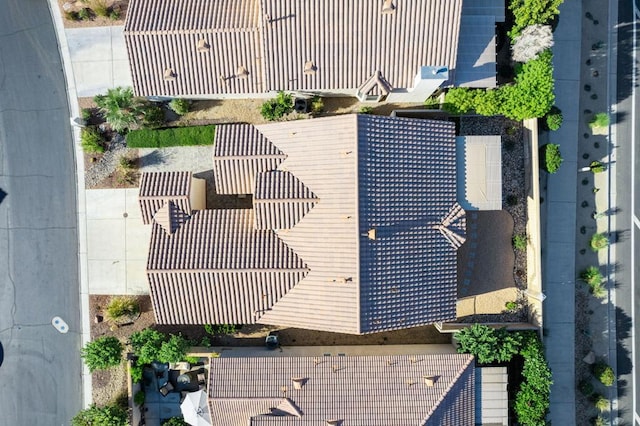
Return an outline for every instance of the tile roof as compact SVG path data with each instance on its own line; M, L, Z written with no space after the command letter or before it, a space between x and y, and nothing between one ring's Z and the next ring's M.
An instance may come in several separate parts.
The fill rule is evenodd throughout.
M178 96L224 94L261 93L278 90L355 90L378 71L391 88L411 88L421 66L445 66L455 69L462 7L462 0L394 0L392 9L384 10L384 1L362 0L312 0L304 1L262 0L215 1L205 0L130 0L124 32L136 95L145 96Z
M293 228L318 202L317 197L299 180L292 173L280 171L270 171L257 174L256 188L253 200L253 204L256 217L256 229L271 229L276 230Z
M328 419L341 420L343 425L435 425L474 426L474 365L473 356L458 354L442 355L392 356L306 357L211 358L209 385L209 405L213 425L236 426L272 424L277 425L303 424L308 425L324 425ZM295 388L292 378L305 379L299 390ZM425 377L437 377L432 387L425 384Z
M213 323L252 323L306 275L307 268L303 261L270 230L257 230L253 229L254 215L252 210L198 210L172 234L167 234L160 224L154 223L151 236L147 270L153 304L158 323L194 324Z
M191 214L190 197L192 172L143 172L140 179L139 200L144 224L149 224L156 213L167 201L172 201L180 210L186 214Z
M287 157L264 137L253 125L245 124L230 124L217 126L214 143L214 155L213 160L216 191L219 194L250 194L254 192L256 174L265 171L273 170Z

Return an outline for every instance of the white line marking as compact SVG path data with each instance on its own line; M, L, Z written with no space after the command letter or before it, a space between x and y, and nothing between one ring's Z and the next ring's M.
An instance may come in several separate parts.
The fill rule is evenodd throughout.
M640 416L638 416L638 414L634 412L634 419L636 424L640 425Z
M633 20L633 32L632 57L633 61L632 74L632 97L631 134L631 212L635 225L638 226L638 220L635 215L635 145L636 135L635 129L636 107L636 87L637 81L636 77L637 67L637 55L636 51L637 43L636 41L637 19L640 19L640 12L634 0L634 12L636 19ZM635 231L635 227L632 223L631 230L631 322L631 333L632 343L631 347L632 383L632 404L635 422L640 424L640 418L637 413L636 401L637 397L637 393L635 357L636 352L635 331Z
M633 217L633 222L637 228L638 227L640 230L640 221L634 214Z

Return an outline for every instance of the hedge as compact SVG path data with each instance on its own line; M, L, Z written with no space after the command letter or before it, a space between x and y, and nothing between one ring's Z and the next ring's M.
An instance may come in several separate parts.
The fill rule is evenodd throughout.
M178 146L212 145L214 141L215 128L212 124L207 126L196 126L180 127L164 129L142 129L130 131L126 138L128 148L158 148Z

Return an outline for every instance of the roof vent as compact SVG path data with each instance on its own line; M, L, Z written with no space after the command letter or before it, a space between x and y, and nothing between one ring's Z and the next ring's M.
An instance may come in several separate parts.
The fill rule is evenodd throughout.
M206 52L210 50L210 45L205 39L201 39L198 41L197 50L199 52Z
M385 14L391 14L395 12L396 7L393 1L394 0L384 0L384 2L382 8L382 13Z
M342 424L342 420L334 419L330 419L332 420L326 420L326 426L341 426Z
M165 81L171 81L175 80L176 76L177 76L175 72L172 68L169 68L165 69L163 77Z
M376 230L375 228L371 228L367 233L367 237L372 240L376 240Z
M286 398L286 394L288 390L288 387L285 385L280 387L280 391L282 392L284 398L285 396Z
M304 74L307 75L313 75L315 74L317 70L317 66L312 62L314 61L306 61L305 63L304 70Z
M337 283L345 284L352 281L352 277L339 277L334 279L331 281Z
M236 77L245 79L248 77L249 73L247 69L243 66L239 66L237 69L236 73Z
M293 382L293 388L296 390L300 390L306 384L307 380L306 378L298 377L294 377L291 379Z
M438 378L437 376L423 376L424 381L427 386L429 387L433 387Z

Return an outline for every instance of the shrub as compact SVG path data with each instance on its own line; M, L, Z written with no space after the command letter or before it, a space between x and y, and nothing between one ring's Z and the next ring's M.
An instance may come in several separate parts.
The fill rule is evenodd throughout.
M599 161L592 161L590 164L590 171L594 173L600 173L605 171L606 169L605 165Z
M596 394L593 399L594 405L597 410L601 412L609 411L610 405L610 403L608 399L602 395L600 394Z
M546 144L542 146L543 161L542 168L549 173L553 174L557 172L563 161L558 144Z
M142 113L142 125L147 128L156 128L161 126L165 122L164 113L161 107L152 103L147 104L141 109Z
M272 121L281 118L285 115L291 113L293 110L294 104L292 96L281 91L277 95L276 97L267 101L262 105L261 114L266 120Z
M189 426L189 424L185 422L182 418L178 417L173 417L171 418L166 420L162 422L162 426Z
M213 144L215 132L215 126L211 125L207 126L198 126L180 127L164 129L142 129L130 131L126 138L127 146L131 148L158 148L176 146L184 146L209 145Z
M132 365L130 368L130 373L133 383L138 383L142 381L143 375L143 369L142 365Z
M78 11L78 18L81 20L90 20L92 16L92 12L90 8L83 8Z
M130 340L133 351L138 357L137 365L141 365L148 364L154 361L158 360L158 354L162 344L165 340L165 335L153 329L148 328L134 333L130 336Z
M103 370L119 365L122 359L122 355L123 347L121 343L117 338L109 336L100 337L86 344L84 348L81 351L81 355L90 371Z
M518 201L518 197L516 195L510 194L506 197L506 199L507 205L512 206L513 206L517 205Z
M550 389L552 384L552 379L551 371L544 357L544 348L538 336L534 331L522 332L522 340L520 354L524 357L524 362L522 371L523 381L517 393L514 408L518 422L523 425L545 425L545 419L549 406Z
M600 299L606 298L607 294L607 291L606 287L602 284L598 284L596 285L590 286L590 291L593 296Z
M93 9L96 15L102 17L107 17L109 13L109 10L106 4L105 0L93 0L91 3Z
M120 19L120 13L118 10L114 9L112 9L109 14L109 19L113 21Z
M514 248L519 251L525 251L527 247L527 238L526 234L517 234L515 235L514 235L512 240Z
M72 418L71 423L72 426L127 426L128 422L128 416L126 411L118 406L112 405L99 408L93 405L90 408L82 410Z
M211 335L215 335L216 334L214 329L214 325L212 324L205 324L204 326L205 332Z
M591 249L595 252L602 249L606 248L609 244L609 241L607 236L603 233L596 233L591 237L590 241L590 245Z
M80 16L79 16L78 12L74 11L65 11L64 14L65 19L69 21L76 21L80 20Z
M81 111L81 118L86 122L88 122L92 117L93 116L92 111L90 108L82 108Z
M598 416L592 419L593 426L606 426L610 423L607 422L607 420L600 416Z
M133 399L135 404L139 406L143 405L145 401L145 393L143 390L139 390L141 391L136 392Z
M358 113L363 114L369 114L373 113L373 107L369 106L363 106L359 109Z
M190 103L187 99L173 98L169 103L169 108L177 114L180 115L184 115L189 112L190 107Z
M132 296L117 296L112 298L106 308L105 313L106 318L111 321L117 321L125 317L128 317L136 315L140 312L139 304L136 298ZM121 157L120 162L124 159L127 157Z
M521 62L523 63L538 57L539 53L551 48L553 45L553 38L551 26L547 25L530 25L525 28L520 35L515 38L512 47L512 56L514 61Z
M518 308L518 303L514 301L509 301L505 303L505 307L506 311L511 312L515 312Z
M142 101L135 97L131 88L116 87L108 90L105 95L95 95L94 101L107 122L116 132L122 132L139 123L143 114L143 109L144 105Z
M545 118L546 127L550 130L554 131L559 129L563 122L563 117L562 113L560 109L554 106L551 109Z
M607 363L599 362L592 365L592 373L600 382L606 386L612 386L615 382L616 378L613 369Z
M583 270L580 274L580 278L591 287L591 286L598 285L602 284L604 278L600 270L597 266L590 266Z
M312 98L311 103L311 112L314 114L318 114L324 111L324 103L321 97L317 96L316 96Z
M117 178L119 183L124 184L134 184L136 180L136 160L128 156L124 155L119 158L117 170Z
M494 329L484 325L474 324L471 326L463 329L455 333L455 337L458 342L458 352L473 354L482 365L496 361L501 362L508 362L514 354L517 354L520 347L520 334L516 333L510 333L504 329Z
M509 9L513 12L514 18L514 24L508 34L513 41L527 26L538 24L547 24L559 14L559 7L563 2L563 0L511 0L509 3Z
M182 361L185 356L188 343L181 335L171 335L168 341L163 342L158 353L158 361L169 363L173 363Z
M232 334L236 333L238 329L242 327L242 325L230 324L206 324L204 327L206 332L211 335Z
M84 152L90 154L103 153L104 151L103 141L102 137L96 128L92 127L86 127L81 129L81 145Z
M594 391L594 387L590 380L583 380L579 383L578 388L579 390L583 395L588 397L588 396L592 395Z
M476 105L476 98L480 91L461 87L456 87L448 90L445 96L444 103L442 107L444 110L453 114L464 114L475 109Z
M207 347L207 348L212 346L211 340L206 336L203 336L199 343L199 345L203 347Z
M607 113L597 113L592 119L589 123L589 127L593 129L596 128L604 128L608 126L609 124L609 117Z

